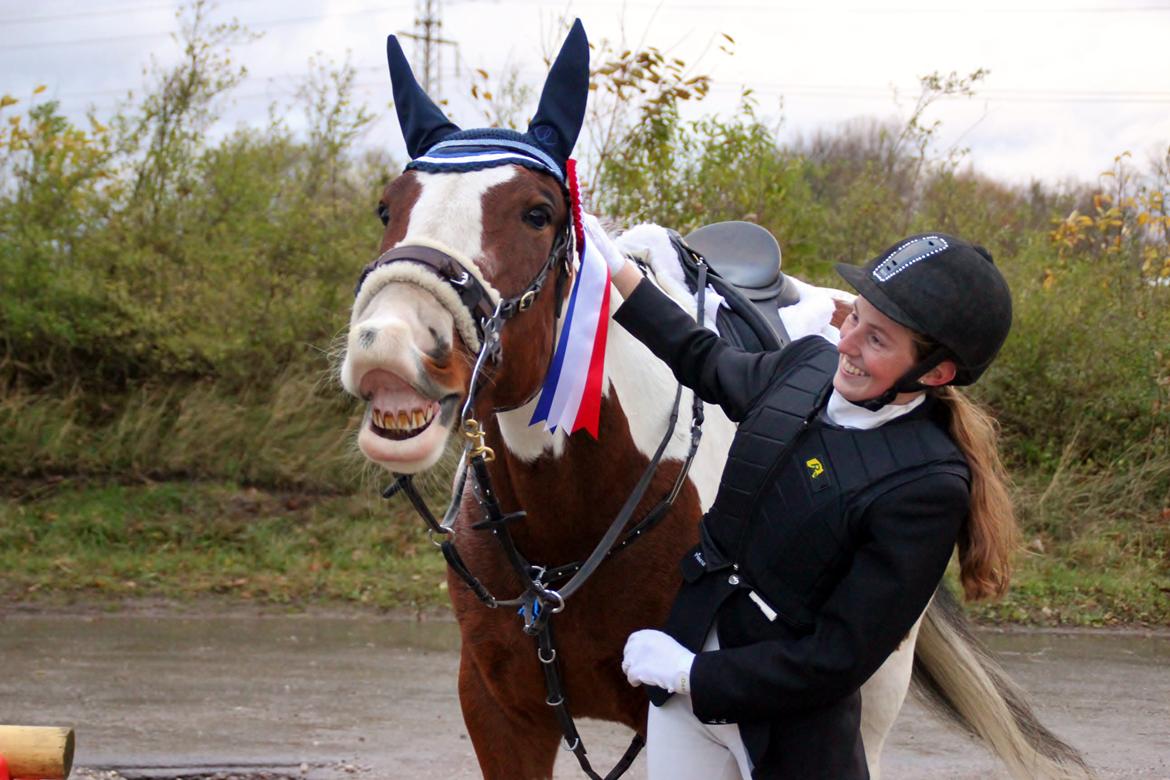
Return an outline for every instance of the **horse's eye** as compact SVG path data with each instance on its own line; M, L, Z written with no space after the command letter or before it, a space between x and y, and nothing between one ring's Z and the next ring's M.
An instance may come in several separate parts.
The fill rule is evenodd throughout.
M529 210L523 217L524 221L531 226L537 229L543 229L551 222L551 213L547 207L540 206Z
M379 202L377 209L377 214L384 226L388 225L389 217L390 216L388 206L384 203Z

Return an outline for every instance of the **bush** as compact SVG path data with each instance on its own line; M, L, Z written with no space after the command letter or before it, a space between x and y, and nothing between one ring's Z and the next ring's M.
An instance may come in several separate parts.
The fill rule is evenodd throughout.
M205 138L222 99L243 76L229 64L225 48L249 35L234 25L210 25L199 1L184 12L185 60L169 72L156 70L144 97L107 120L74 127L51 101L36 103L0 126L0 375L6 454L0 469L9 474L59 473L71 468L98 474L191 475L286 484L339 484L342 477L296 474L310 465L278 452L297 448L292 433L322 444L345 425L345 409L306 392L324 370L331 340L343 327L353 276L375 250L379 232L371 208L394 166L385 156L359 157L348 152L372 117L350 101L354 70L316 62L299 95L308 130L300 137L276 116L262 129L242 128L213 143ZM1096 189L1011 188L962 170L962 152L937 152L927 112L935 98L969 94L982 74L925 77L922 95L904 122L860 122L784 145L747 92L733 115L683 121L679 107L708 93L709 80L655 49L621 51L609 48L592 76L610 121L585 175L596 210L629 221L652 220L687 232L701 224L733 218L758 222L779 236L787 271L819 283L837 285L832 263L862 261L909 231L937 229L962 235L989 247L1013 284L1017 325L998 363L976 390L1003 421L1010 458L1017 466L1047 474L1143 468L1155 483L1142 502L1167 505L1164 469L1146 467L1165 458L1170 409L1170 306L1167 193L1170 188L1170 158L1141 175L1121 156ZM292 391L317 427L302 428L277 410ZM0 111L12 114L16 100L5 96Z
M0 202L0 378L7 386L63 392L80 385L90 393L122 392L139 383L212 378L242 387L257 382L264 386L292 364L313 371L322 366L321 352L345 322L345 306L355 274L375 251L378 232L373 210L378 189L393 174L391 161L383 157L357 158L346 151L372 118L364 109L351 105L353 68L316 64L300 94L308 124L307 139L300 140L276 117L263 129L239 129L215 144L204 141L221 99L244 75L231 67L224 46L247 35L234 25L209 26L202 1L188 10L184 25L186 59L172 70L156 72L145 96L103 124L92 118L90 131L73 126L52 102L36 103L3 125ZM16 100L4 98L4 108L10 112Z

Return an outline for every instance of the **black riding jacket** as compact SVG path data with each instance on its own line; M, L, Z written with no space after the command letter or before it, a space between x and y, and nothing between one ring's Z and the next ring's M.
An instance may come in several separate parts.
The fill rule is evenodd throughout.
M747 353L730 346L694 320L649 282L641 282L614 318L670 366L677 378L705 401L719 405L738 426L715 501L703 519L700 544L682 559L684 581L664 630L696 653L715 622L721 649L696 655L690 679L693 712L705 723L738 723L758 778L868 778L860 731L860 687L904 638L928 602L943 573L969 509L969 474L963 457L946 433L945 409L931 398L914 410L870 431L835 427L823 414L837 360L835 348L819 336L802 339L777 352ZM660 705L666 694L652 689L651 699Z

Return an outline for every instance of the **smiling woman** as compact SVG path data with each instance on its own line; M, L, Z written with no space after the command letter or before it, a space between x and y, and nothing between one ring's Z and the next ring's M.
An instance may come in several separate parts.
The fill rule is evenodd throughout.
M1011 293L987 251L952 236L924 233L893 245L863 267L837 266L859 294L835 349L820 335L799 339L783 349L758 354L740 351L685 316L615 251L607 252L614 280L625 301L614 317L671 368L680 381L739 423L714 504L704 516L700 542L681 561L685 580L662 630L640 630L628 637L622 667L631 685L650 687L648 744L650 778L767 777L870 777L860 726L861 686L916 627L958 542L964 587L971 599L1001 594L1007 585L1016 530L991 427L948 384L971 384L983 373L1005 341L1011 321ZM1035 776L1082 776L1080 758L1061 744L1055 764Z

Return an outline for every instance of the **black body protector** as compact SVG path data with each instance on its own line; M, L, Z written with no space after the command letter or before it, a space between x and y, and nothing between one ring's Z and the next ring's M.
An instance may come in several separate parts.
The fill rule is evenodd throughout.
M861 520L870 502L882 493L927 473L949 473L969 482L969 470L961 453L938 423L926 417L911 414L871 430L847 429L830 424L822 415L837 364L837 350L827 342L814 337L792 346L809 352L778 378L739 426L714 503L701 525L701 542L684 557L681 566L685 581L664 630L698 653L718 611L721 643L740 645L781 636L801 636L811 633L818 610L844 575L862 528ZM756 610L719 610L732 597L754 601ZM651 697L658 705L668 698L664 691L651 689ZM745 612L759 618L743 621ZM725 620L735 620L739 625L724 625Z

